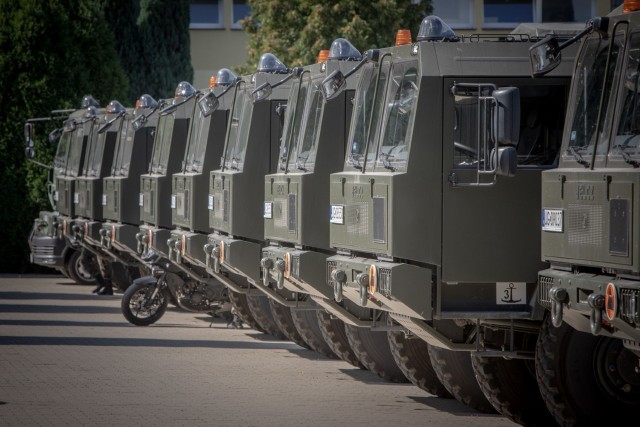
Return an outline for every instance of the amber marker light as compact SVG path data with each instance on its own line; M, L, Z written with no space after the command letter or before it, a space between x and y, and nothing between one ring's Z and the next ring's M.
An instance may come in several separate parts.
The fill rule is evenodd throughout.
M290 276L291 258L291 254L288 252L286 252L284 258L285 266L284 273L284 277L288 277L287 278Z
M371 265L369 268L369 294L372 295L377 291L377 269L375 265Z
M632 12L639 10L640 10L640 0L624 0L623 7L623 13L627 13Z
M317 62L320 63L321 63L327 60L330 51L328 50L320 50L317 58Z
M412 42L412 39L410 30L406 29L399 29L396 35L395 46L397 46L409 44Z
M213 74L210 78L209 83L209 88L213 88L215 86L216 82L216 76L214 75Z

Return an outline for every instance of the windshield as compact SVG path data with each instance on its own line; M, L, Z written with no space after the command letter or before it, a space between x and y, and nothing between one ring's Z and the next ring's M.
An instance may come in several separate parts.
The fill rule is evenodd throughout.
M611 147L609 156L613 160L622 160L638 168L640 159L640 34L636 33L631 36L627 57L627 62L621 85L619 98L620 102L618 107L620 111L617 115L619 119L616 135Z
M96 132L99 125L98 120L94 120L86 125L90 127L90 131L85 143L85 125L84 125L80 126L74 131L75 135L75 141L71 144L67 166L67 175L70 176L76 177L83 172L80 168L81 162L82 162L83 148L86 149L84 155L86 159L90 142L93 134ZM86 164L86 162L81 164Z
M412 122L419 90L418 69L418 61L406 61L393 64L386 96L386 102L383 121L384 125L376 165L392 170L405 164L408 158L411 136Z
M193 172L202 173L202 171L207 143L207 139L212 116L206 117L202 114L201 110L197 107L196 112L189 135L189 141L185 156L185 172Z
M133 147L133 142L135 130L130 119L124 119L123 121L118 140L117 151L116 151L112 169L112 176L127 176L130 166Z
M166 166L170 150L174 122L175 118L174 114L166 114L159 117L156 129L156 133L152 158L151 173L165 174L166 170Z
M251 117L253 108L253 104L250 99L247 89L238 89L238 92L233 110L225 153L225 168L236 170L242 170L251 122Z
M346 165L352 167L362 170L365 152L367 152L367 161L370 162L375 158L375 150L367 149L367 144L373 142L379 118L382 105L384 101L384 91L389 65L384 63L379 69L379 73L376 73L375 64L368 64L364 66L356 94L354 109L346 161Z
M577 64L574 76L574 88L569 105L574 106L570 121L571 125L565 138L568 142L563 151L563 160L572 162L576 162L585 166L589 166L596 141L595 133L601 99L603 98L602 111L607 111L610 93L615 69L619 55L620 45L623 39L619 34L615 39L612 49L607 82L604 81L610 42L610 39L602 39L598 37L593 37L584 42L585 46ZM598 154L604 154L607 149L607 143L598 143ZM600 120L600 132L602 136L605 127L601 125L606 114L602 114Z
M303 124L302 137L298 139L298 150L292 150L292 154L296 153L295 165L298 170L307 171L313 170L317 148L317 142L319 138L319 129L324 109L325 104L321 89L322 75L312 80L311 89L308 95L304 116L305 120Z
M107 132L106 131L99 134L95 140L91 143L85 159L84 175L87 177L98 177L100 173L102 159Z
M294 154L299 136L301 123L304 112L308 89L310 83L310 79L304 79L300 84L293 84L288 98L287 107L281 142L278 169L280 171L285 171L287 167L287 158L289 155L289 148ZM292 166L295 159L292 158L288 160Z
M67 158L70 146L70 142L74 132L63 132L58 144L54 160L54 167L56 175L64 175L66 170L67 162Z

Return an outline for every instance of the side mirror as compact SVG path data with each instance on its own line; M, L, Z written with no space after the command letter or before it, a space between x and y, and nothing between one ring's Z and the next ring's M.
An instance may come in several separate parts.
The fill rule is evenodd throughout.
M518 144L520 131L520 98L519 89L515 87L502 87L493 91L492 95L497 103L496 107L493 112L492 124L493 126L493 133L500 145L508 145L515 146Z
M198 101L198 105L204 117L210 116L214 111L218 109L219 105L219 101L212 90Z
M323 80L321 86L323 96L327 102L328 101L338 96L346 87L346 79L343 73L339 70L335 70Z
M537 77L545 74L556 68L561 63L561 50L557 40L554 35L549 35L529 48L529 52L532 66L533 75Z
M25 145L28 147L33 147L33 124L31 123L25 123L24 128Z
M251 99L253 103L266 99L272 92L272 86L267 82L265 82L253 91L251 93Z
M493 149L491 152L491 168L495 171L496 175L511 177L515 176L517 165L517 151L515 147L502 147L497 150Z
M57 128L50 133L48 137L49 142L52 143L56 141L60 136L62 134L63 130L62 128Z
M35 152L33 148L31 147L27 147L25 150L25 156L29 159L33 159L35 156Z

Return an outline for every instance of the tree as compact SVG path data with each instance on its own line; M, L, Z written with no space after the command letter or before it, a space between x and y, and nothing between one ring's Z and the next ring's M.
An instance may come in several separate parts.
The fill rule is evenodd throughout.
M40 210L48 207L45 182L48 172L24 160L23 125L27 118L48 116L51 110L66 108L78 108L84 94L92 94L105 105L112 99L123 99L126 95L127 81L114 48L114 37L105 22L98 0L58 0L46 2L35 0L0 0L0 76L0 167L0 187L3 193L0 221L3 243L0 247L0 272L23 272L30 267L28 255L28 237L32 222ZM36 140L37 159L49 164L55 149L41 137Z
M142 48L140 57L141 63L139 67L144 83L137 88L139 92L136 96L147 93L158 99L162 98L173 97L176 86L182 81L192 82L193 78L193 69L191 64L189 27L190 17L189 0L140 0L140 14L138 18L138 27Z
M334 39L344 37L362 52L371 48L393 46L397 29L410 29L415 40L422 19L432 10L430 0L415 1L411 0L272 0L268 1L256 0L248 0L252 12L243 22L243 26L249 36L248 64L238 71L243 74L254 72L261 55L266 52L272 52L289 67L314 63L320 50L329 49Z

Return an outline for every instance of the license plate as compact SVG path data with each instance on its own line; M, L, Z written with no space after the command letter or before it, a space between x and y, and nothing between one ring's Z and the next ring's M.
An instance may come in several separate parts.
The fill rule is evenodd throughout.
M105 206L107 205L107 196L108 195L104 194L102 196L102 205Z
M213 210L214 199L212 195L208 195L208 200L207 207L208 205L208 210Z
M176 197L175 195L171 195L170 201L171 207L171 209L175 209L176 207Z
M264 208L263 217L266 218L271 219L272 217L272 202L264 202Z
M333 205L331 206L330 217L330 223L339 224L344 224L344 206L342 205Z
M139 193L139 205L140 207L144 206L144 197L143 193Z
M550 209L542 208L542 231L559 232L563 232L563 209Z

